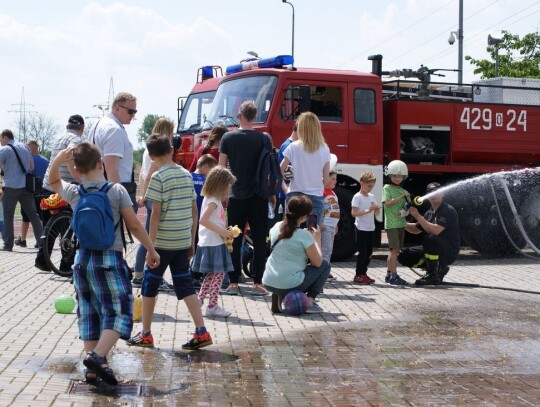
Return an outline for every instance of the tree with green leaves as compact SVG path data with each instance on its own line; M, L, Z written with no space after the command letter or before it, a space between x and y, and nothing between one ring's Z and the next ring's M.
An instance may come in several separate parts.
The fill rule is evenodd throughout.
M540 36L538 32L526 34L523 38L503 29L502 41L498 45L499 63L498 76L503 77L528 78L540 78ZM468 55L464 58L475 66L474 74L481 74L481 79L491 78L495 77L496 56L497 52L495 46L491 46L486 49L490 53L491 60L483 59L476 59Z
M158 119L165 116L161 116L153 114L149 114L144 117L143 122L137 133L137 140L139 144L144 146L147 138L151 135L153 127Z

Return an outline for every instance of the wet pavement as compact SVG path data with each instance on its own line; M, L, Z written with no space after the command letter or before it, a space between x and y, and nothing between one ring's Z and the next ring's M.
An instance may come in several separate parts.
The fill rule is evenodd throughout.
M386 257L384 250L375 253L370 274L377 281L372 287L351 284L354 273L354 262L334 263L332 272L338 280L328 283L318 303L326 312L296 317L270 314L270 297L254 297L247 293L249 285L241 285L243 296L220 296L221 305L233 314L229 319L207 319L206 324L213 337L214 345L199 351L187 352L180 349L194 330L185 306L171 294L159 294L152 330L156 346L152 349L131 348L120 340L110 357L111 365L121 382L116 388L102 384L96 387L82 383L82 344L78 339L75 313L64 315L55 312L53 303L58 294L73 294L73 286L63 278L33 268L35 249L15 248L13 253L0 253L0 286L3 296L0 311L0 406L410 406L540 406L540 304L539 261L525 258L487 259L472 252L465 252L451 269L446 280L463 284L459 286L446 285L435 288L398 288L384 283ZM411 283L417 276L410 270L400 267L400 274ZM134 245L128 245L129 257L133 255Z

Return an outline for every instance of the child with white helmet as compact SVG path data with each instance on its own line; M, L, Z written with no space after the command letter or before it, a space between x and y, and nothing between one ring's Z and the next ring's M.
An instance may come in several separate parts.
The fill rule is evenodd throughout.
M408 170L406 165L403 161L397 160L390 162L387 168L387 174L390 179L391 183L383 186L382 201L384 208L384 227L387 234L389 249L389 253L387 261L387 273L385 281L393 285L403 286L408 284L397 273L397 258L400 251L403 247L404 237L406 225L406 220L401 211L406 201L410 195L401 185L408 175Z

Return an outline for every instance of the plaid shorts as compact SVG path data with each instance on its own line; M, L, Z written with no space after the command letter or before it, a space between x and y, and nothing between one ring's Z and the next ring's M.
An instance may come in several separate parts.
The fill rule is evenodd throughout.
M73 279L78 305L77 312L80 340L89 341L99 340L101 333L104 329L110 329L120 333L122 339L129 339L133 329L133 299L131 282L129 276L129 271L123 257L122 252L110 250L100 251L79 249L75 259Z

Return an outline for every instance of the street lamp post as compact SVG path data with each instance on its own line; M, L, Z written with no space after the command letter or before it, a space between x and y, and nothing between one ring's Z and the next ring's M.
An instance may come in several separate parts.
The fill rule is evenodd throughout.
M282 0L283 3L285 3L289 4L292 8L292 55L294 61L294 41L295 23L295 13L293 4L286 0Z
M459 0L459 26L458 31L452 31L448 40L449 44L452 45L454 44L456 39L458 40L458 84L462 86L463 80L463 0Z

